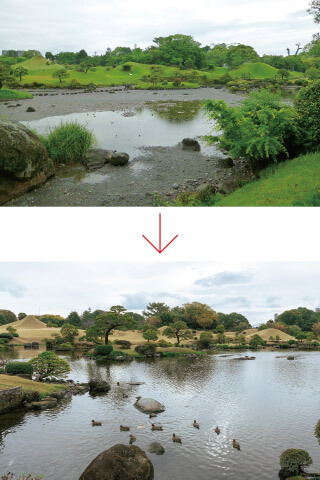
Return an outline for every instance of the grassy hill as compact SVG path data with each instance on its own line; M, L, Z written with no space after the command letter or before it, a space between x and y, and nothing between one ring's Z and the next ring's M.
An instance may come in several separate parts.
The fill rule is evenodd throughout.
M123 71L122 66L118 66L115 68L97 66L95 72L89 71L87 73L77 72L75 68L77 66L72 66L72 70L68 70L70 76L64 80L61 85L58 78L52 78L52 74L59 69L63 68L63 65L49 63L44 57L36 56L17 65L24 67L30 71L28 75L23 77L21 84L27 83L30 84L34 82L42 83L46 86L68 86L73 79L77 80L82 84L86 84L93 83L100 86L121 85L128 83L136 85L142 88L150 87L150 83L145 84L141 81L142 76L152 74L153 65L148 65L131 62L131 72ZM277 69L263 63L257 63L255 64L245 64L234 70L229 70L226 68L218 67L213 71L198 71L200 77L204 75L209 79L215 79L228 72L234 78L238 78L245 74L250 74L253 79L272 78L277 74ZM169 77L191 73L191 70L179 70L175 67L165 66L161 66L164 76ZM196 87L197 83L184 82L184 87ZM291 77L296 78L304 75L298 72L291 72ZM172 87L171 83L168 87Z
M248 343L254 334L258 334L263 340L268 341L270 337L276 338L276 336L280 336L280 341L284 341L288 342L290 340L294 340L296 339L292 336L277 329L271 328L270 328L263 330L259 330L255 328L251 329L246 330L246 339Z
M22 344L35 341L36 342L42 342L44 338L49 338L56 333L60 333L60 328L51 327L47 327L47 325L32 315L28 315L28 316L21 320L8 324L17 329L17 333L19 334L19 337L14 337L10 343L18 344ZM7 325L0 325L0 333L5 333ZM83 330L79 330L79 336L85 335Z
M246 185L227 196L223 197L214 203L215 206L291 206L296 205L307 206L311 206L320 202L319 192L320 186L320 153L314 153L297 157L293 160L289 160L276 166L273 172L270 173L270 169L265 172L266 178L262 178ZM261 175L263 177L263 171Z

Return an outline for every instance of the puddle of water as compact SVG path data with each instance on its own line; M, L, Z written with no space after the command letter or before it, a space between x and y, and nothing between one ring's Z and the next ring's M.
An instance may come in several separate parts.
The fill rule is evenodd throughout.
M21 122L30 128L34 129L41 134L45 134L51 127L58 126L61 122L76 121L85 126L93 132L97 140L98 147L118 151L123 151L129 154L131 159L144 153L139 149L144 146L175 146L185 137L197 138L201 145L202 153L206 155L222 155L214 146L208 146L200 137L212 133L214 126L214 122L209 122L197 101L187 102L156 102L145 108L135 111L136 115L131 115L129 111L112 111L85 113L75 113L62 116L54 116L30 122Z
M84 179L82 179L82 183L89 184L99 184L104 182L108 180L110 176L108 175L97 173L90 173L86 175Z

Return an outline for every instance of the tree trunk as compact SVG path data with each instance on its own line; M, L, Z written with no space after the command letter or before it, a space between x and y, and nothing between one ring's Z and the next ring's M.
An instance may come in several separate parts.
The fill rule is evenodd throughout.
M105 345L109 344L108 343L108 339L110 332L112 329L112 328L108 330L107 330L105 334Z
M180 337L178 333L175 334L177 339L177 343L180 344Z

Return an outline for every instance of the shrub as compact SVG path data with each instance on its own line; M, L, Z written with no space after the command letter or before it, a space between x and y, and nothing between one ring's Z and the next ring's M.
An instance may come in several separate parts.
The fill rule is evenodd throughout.
M274 95L267 90L263 89L259 92L252 92L238 107L230 107L222 100L215 101L209 100L204 102L209 117L217 121L218 129L223 131L222 137L212 136L207 137L209 143L219 142L219 147L228 151L233 158L245 157L251 160L253 165L261 168L271 161L275 162L287 158L296 152L299 131L297 126L295 109L280 102L280 96Z
M2 368L1 366L0 370L0 374L4 374L5 372L5 368Z
M318 150L319 146L320 130L320 80L317 80L309 86L300 90L295 99L295 104L298 114L299 124L303 134L304 143L306 150Z
M80 162L89 149L92 147L95 142L95 138L93 134L84 127L76 122L61 122L60 126L51 129L47 137L40 138L48 152L49 155L54 162L61 163L67 163Z
M70 371L70 367L67 361L59 357L53 352L46 351L40 354L28 362L33 366L34 373L39 374L43 379L52 377L56 378L65 377Z
M211 332L202 332L200 335L200 343L201 347L207 348L208 347L210 343L213 343L213 336ZM195 338L197 338L196 336Z
M173 343L169 342L165 341L167 340L161 339L159 340L157 345L162 348L166 348L174 346L173 345Z
M131 345L132 345L130 341L124 340L117 340L114 342L116 345L120 345L122 349L130 349Z
M139 345L135 347L135 351L140 354L143 355L154 355L156 351L156 349L155 345L150 344L146 344L144 345Z
M113 351L113 347L110 345L98 345L96 346L95 347L95 354L98 355L105 356L109 355Z
M303 472L304 469L313 463L311 458L309 454L305 450L299 449L288 449L282 453L280 457L280 463L281 467L291 475L297 475Z
M13 334L8 332L9 333L5 332L0 334L0 338L7 339L8 339L8 341L12 339L13 338Z
M123 357L125 354L124 353L120 351L115 350L113 351L112 351L109 358L112 359L117 359L117 357Z
M131 71L132 66L129 64L125 64L122 66L122 70L125 71Z
M33 369L32 365L28 362L11 362L6 365L5 370L6 373L15 375L18 374L28 374L32 375L33 371Z
M174 77L172 84L173 82L173 86L177 87L180 86L182 81L181 78L176 77L175 79Z

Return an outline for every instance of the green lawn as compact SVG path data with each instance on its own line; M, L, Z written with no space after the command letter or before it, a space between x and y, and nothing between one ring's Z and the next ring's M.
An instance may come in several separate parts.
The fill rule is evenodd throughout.
M292 206L298 204L302 206L313 205L313 196L318 196L317 194L320 190L320 153L313 153L300 156L292 160L287 161L278 165L275 169L274 173L266 173L266 177L250 183L237 190L231 194L220 199L213 204L216 206Z
M19 91L2 88L1 90L0 88L0 100L7 100L24 99L33 98L33 95L28 93L28 92Z
M21 386L24 393L29 393L35 391L39 392L42 397L44 397L49 394L53 393L54 391L66 389L64 385L55 384L53 383L37 382L23 378L15 376L11 376L3 374L0 374L0 391L4 389L17 387Z
M67 87L73 79L77 80L82 84L86 84L93 83L98 86L123 85L128 83L139 86L139 88L150 88L152 84L143 84L141 80L142 76L151 74L153 65L148 65L129 62L132 66L130 72L123 71L122 66L113 67L96 67L96 72L89 71L86 73L77 72L74 65L69 72L70 76L61 82L56 78L52 78L52 74L59 69L63 68L63 65L53 64L47 65L47 60L39 55L18 64L27 69L30 73L22 78L21 85L25 83L30 85L34 82L42 83L46 86L62 86ZM234 70L228 70L227 68L219 67L212 71L197 71L200 76L204 75L209 79L215 79L228 72L235 79L240 77L244 74L250 74L253 79L272 78L277 74L277 69L262 63L246 64ZM175 67L165 66L161 66L165 77L176 76L191 73L191 70L180 71ZM298 72L291 72L291 78L303 77L303 74ZM198 87L196 83L185 83L184 87ZM168 84L165 88L172 88L172 84Z

